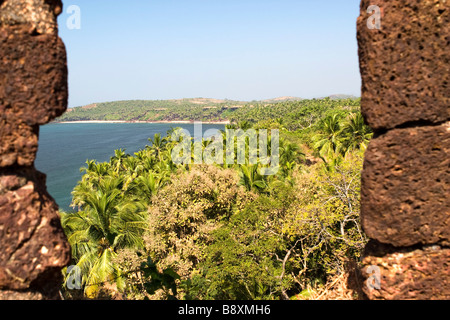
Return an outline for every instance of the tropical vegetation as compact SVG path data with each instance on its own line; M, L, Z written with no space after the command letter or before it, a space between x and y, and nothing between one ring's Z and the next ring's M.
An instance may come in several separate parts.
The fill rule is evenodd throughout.
M264 169L271 165L266 162L250 163L247 153L246 163L219 163L195 165L192 161L178 164L173 162L172 153L179 141L171 138L173 129L164 136L158 134L151 138L147 147L132 155L117 149L107 163L88 161L83 169L85 173L73 192L73 212L62 213L62 224L72 247L73 263L81 272L81 291L71 290L67 283L71 278L67 269L62 293L67 298L170 299L246 299L307 299L315 291L328 287L349 271L349 266L359 263L362 250L367 240L360 226L359 211L360 175L364 152L372 136L359 110L359 99L286 101L269 105L244 106L226 115L231 123L226 129L260 130L279 130L279 167L274 175L264 175ZM213 141L206 139L200 142L204 152ZM221 133L226 142L225 128ZM191 146L198 142L191 140Z

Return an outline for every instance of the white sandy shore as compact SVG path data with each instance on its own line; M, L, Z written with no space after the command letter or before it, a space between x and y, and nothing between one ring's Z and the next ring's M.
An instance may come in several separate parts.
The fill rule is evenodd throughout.
M93 120L89 121L74 121L56 122L54 123L67 124L108 124L129 123L140 123L159 124L157 123L166 124L193 124L197 122L193 121L123 121L119 120L115 121L108 121ZM207 124L211 124L226 125L230 124L230 121L216 121L218 122L211 121L213 122L207 121L198 121L197 123Z

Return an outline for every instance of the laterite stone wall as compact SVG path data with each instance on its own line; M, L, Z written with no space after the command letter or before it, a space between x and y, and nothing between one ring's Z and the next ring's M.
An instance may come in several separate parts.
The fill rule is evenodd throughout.
M67 72L65 47L58 35L56 18L63 8L60 0L0 0L0 245L0 299L57 299L62 278L61 268L67 265L70 259L70 249L60 224L57 205L46 190L46 176L35 169L34 164L38 146L39 126L47 123L63 113L67 107Z
M365 253L363 274L369 281L373 281L373 266L379 268L380 286L375 288L364 285L363 289L370 299L450 299L450 63L450 2L445 0L361 0L361 14L358 20L358 34L360 65L362 80L362 111L367 123L375 130L375 136L367 150L362 177L361 217L364 230L371 239ZM381 10L381 29L369 29L366 22L374 12L366 12L370 5L377 5Z

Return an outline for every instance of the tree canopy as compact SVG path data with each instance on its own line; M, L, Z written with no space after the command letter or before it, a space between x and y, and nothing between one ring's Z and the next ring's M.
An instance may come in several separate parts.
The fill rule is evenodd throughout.
M123 150L112 151L110 162L88 161L83 169L85 174L73 191L73 212L62 213L62 223L72 248L74 263L81 269L83 297L96 298L103 295L135 299L303 299L334 282L347 271L349 263L358 263L367 240L360 226L359 209L360 175L364 151L372 136L359 110L359 99L337 100L325 99L282 102L270 106L260 105L243 107L230 112L228 129L263 130L279 130L279 169L274 175L264 175L261 170L269 165L260 159L256 164L249 163L249 137L245 138L246 163L217 163L197 165L190 163L175 164L170 154L177 143L170 138L171 131L165 136L158 134L150 138L148 147L132 155ZM204 152L212 142L203 140L200 146ZM65 286L64 294L69 297L77 294ZM257 155L262 155L262 146L258 145ZM227 141L224 129L222 140Z

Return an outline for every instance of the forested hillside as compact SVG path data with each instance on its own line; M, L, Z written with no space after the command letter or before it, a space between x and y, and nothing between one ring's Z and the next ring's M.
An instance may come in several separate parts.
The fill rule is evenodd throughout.
M305 112L311 112L315 110L313 105L328 103L328 106L355 106L359 104L359 99L340 99L337 95L336 98L306 100L292 97L283 97L269 100L248 102L199 98L175 100L139 100L98 103L70 109L64 115L57 119L58 122L75 121L170 121L223 121L247 118L252 121L256 121L273 118L291 117L293 121L301 118ZM310 110L304 107L311 106Z
M111 121L115 120L134 121L185 121L189 120L196 121L224 121L232 110L242 107L245 103L236 101L208 99L200 98L196 99L168 100L139 100L110 102L94 104L82 107L70 109L68 112L58 119L58 121L72 121L101 120Z
M326 298L357 299L359 294L348 287L367 240L360 226L359 213L360 175L364 151L372 135L359 110L359 100L338 100L324 99L285 102L269 105L246 106L230 112L227 118L233 122L227 129L279 129L279 169L275 175L261 175L260 169L269 166L261 162L255 165L237 163L202 165L174 164L171 153L177 143L170 139L171 132L166 136L157 135L149 139L149 146L131 156L122 150L112 151L110 162L87 161L83 178L73 191L73 212L62 213L62 223L72 248L73 262L81 269L83 291L71 290L66 286L71 278L67 273L63 293L66 298L97 298L102 297L122 299L313 299ZM213 141L200 141L202 150L206 150ZM222 131L223 140L226 141L226 131Z

